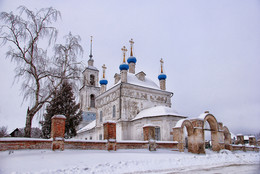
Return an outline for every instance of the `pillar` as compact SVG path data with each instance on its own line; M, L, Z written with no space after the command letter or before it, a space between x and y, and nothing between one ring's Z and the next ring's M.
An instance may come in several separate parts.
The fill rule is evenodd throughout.
M194 128L194 134L191 136L193 136L192 140L193 138L192 145L192 153L201 154L205 154L205 143L204 134L204 130L200 128Z
M52 150L64 150L64 143L65 127L65 123L66 117L63 115L56 115L52 117L51 134L52 140L53 138L52 146Z
M254 146L256 146L257 145L255 136L249 136L249 145Z
M144 125L143 128L144 141L155 140L155 126L150 124L146 124L148 125Z
M179 152L184 152L184 147L183 132L183 128L179 127L175 128L173 128L173 141L177 141L178 143L177 148L178 146Z
M237 139L236 144L240 144L244 145L244 136L242 134L238 134L237 137Z
M109 151L114 150L112 151L116 151L116 123L113 121L107 121L103 123L104 137L104 139L108 141L107 144L107 150Z

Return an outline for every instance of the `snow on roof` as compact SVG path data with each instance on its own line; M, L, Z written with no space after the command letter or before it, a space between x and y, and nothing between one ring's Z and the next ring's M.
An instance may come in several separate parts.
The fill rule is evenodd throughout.
M175 128L181 127L183 122L188 119L182 119L180 120L176 123Z
M88 66L87 68L95 70L99 70L95 67L93 66Z
M135 120L148 117L152 117L168 115L180 116L185 117L181 115L176 111L171 108L164 106L155 106L157 107L152 107L141 111L133 120Z
M65 119L67 118L63 115L55 115L51 118L61 118Z
M108 120L104 122L103 123L103 124L108 123L115 123L117 122L112 120Z
M146 124L142 127L155 127L155 125L151 124Z
M139 80L134 74L128 73L127 76L127 83L128 83L136 85L145 87L150 88L156 89L160 90L159 86L157 84L147 77L145 77L144 81Z
M87 125L79 130L77 133L81 133L92 129L96 126L96 120L94 120Z

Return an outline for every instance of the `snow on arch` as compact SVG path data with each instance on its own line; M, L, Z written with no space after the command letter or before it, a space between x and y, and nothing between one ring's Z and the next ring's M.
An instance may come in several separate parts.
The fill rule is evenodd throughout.
M180 128L185 120L189 120L187 119L183 119L179 120L176 124L174 128Z

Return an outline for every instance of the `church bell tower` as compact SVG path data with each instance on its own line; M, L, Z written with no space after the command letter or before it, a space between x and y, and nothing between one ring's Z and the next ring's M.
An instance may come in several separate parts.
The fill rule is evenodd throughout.
M82 87L80 90L80 98L81 108L83 112L81 126L79 127L82 127L87 124L96 119L96 111L97 111L95 102L96 98L100 93L100 87L98 86L99 78L99 71L94 65L94 61L92 53L92 41L93 37L91 35L90 48L90 54L89 56L88 65L83 72Z

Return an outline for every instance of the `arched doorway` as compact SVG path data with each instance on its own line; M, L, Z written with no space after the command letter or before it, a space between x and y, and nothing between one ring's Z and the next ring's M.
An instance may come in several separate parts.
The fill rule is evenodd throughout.
M189 151L187 152L192 152L193 150L192 145L193 139L192 141L193 135L193 131L194 129L192 124L189 120L185 120L182 124L181 128L182 130L182 138L181 143L182 141L184 152L186 148Z
M209 129L206 129L206 131L210 131L211 135L211 142L212 150L215 151L219 151L220 149L219 143L218 130L218 123L216 119L213 115L209 114L204 118L204 123L203 127L204 129L204 125L207 124L206 122L208 122L209 126ZM205 134L205 129L204 131L204 136Z
M204 137L205 149L212 149L212 144L211 131L210 126L207 120L206 122L205 120L204 124L204 128L203 126L204 132Z

